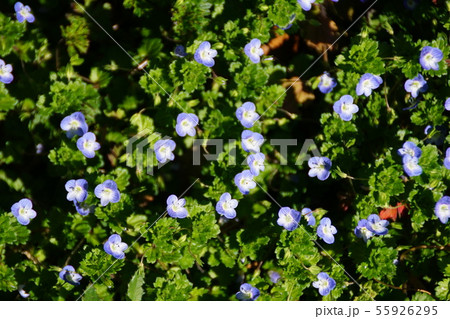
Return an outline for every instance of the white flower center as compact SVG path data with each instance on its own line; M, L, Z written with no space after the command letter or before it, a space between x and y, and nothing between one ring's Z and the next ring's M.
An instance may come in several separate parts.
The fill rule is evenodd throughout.
M434 59L433 55L430 53L429 53L425 55L425 60L428 62L432 62Z
M80 126L79 120L78 122L77 120L73 119L70 123L70 125L69 123L71 129L74 130L78 129Z
M329 226L325 226L324 228L323 226L323 230L322 228L324 234L327 235L331 234L331 228Z
M326 288L330 285L329 284L328 280L324 279L320 279L322 280L319 280L319 286L322 288Z
M412 86L413 88L418 89L421 87L421 83L418 81L413 81Z
M326 87L332 86L331 85L331 78L329 76L325 75L323 76L322 77L322 85Z
M350 105L346 103L343 103L342 106L342 111L344 112L348 112L350 109Z
M243 117L249 120L251 120L253 116L253 112L249 111L246 111L243 113Z
M362 86L366 88L370 88L371 84L370 80L367 79L363 81Z
M448 205L444 204L442 204L441 206L440 204L439 211L442 214L450 214L450 207Z
M208 59L210 58L210 54L211 55L209 50L203 50L203 52L202 50L200 54L201 56L201 57L203 60Z
M372 226L373 229L378 231L383 229L384 228L381 224L380 222L375 222L377 223L373 223Z
M19 215L24 216L26 216L28 212L28 210L26 208L22 207L19 209Z
M253 46L250 51L252 55L258 55L258 48L255 46Z
M226 201L222 204L222 208L226 211L231 209L231 203L230 201Z
M28 17L30 14L30 12L24 7L20 10L20 14L24 17Z
M111 245L110 243L110 248L113 252L117 253L121 253L122 251L120 247L120 243L112 243Z
M181 124L182 126L186 128L190 126L190 122L186 119L182 121Z
M248 178L242 178L240 182L241 186L247 187L250 183L250 179Z
M284 222L284 223L288 224L293 222L293 219L291 215L289 214L287 214L283 216Z
M85 140L83 144L84 148L88 150L91 150L93 147L93 142L89 140Z

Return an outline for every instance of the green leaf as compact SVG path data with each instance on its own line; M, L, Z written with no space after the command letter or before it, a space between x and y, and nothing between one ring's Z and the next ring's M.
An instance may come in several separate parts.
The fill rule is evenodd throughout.
M127 295L130 300L134 301L138 301L142 300L142 297L144 293L143 287L144 281L144 269L143 264L140 264L139 267L133 276L131 280L128 285Z

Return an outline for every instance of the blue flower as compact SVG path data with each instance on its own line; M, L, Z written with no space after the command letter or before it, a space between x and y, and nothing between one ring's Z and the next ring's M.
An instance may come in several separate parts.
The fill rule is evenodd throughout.
M423 69L428 70L432 69L435 70L439 70L439 66L438 64L443 58L443 53L440 49L429 46L426 46L422 49L419 60L421 65Z
M278 272L274 271L270 271L268 272L269 276L269 277L271 281L272 282L276 284L281 278L281 276Z
M125 243L121 241L121 237L117 234L112 234L105 243L104 246L104 251L108 254L112 256L117 259L124 259L125 255L126 254L124 252L128 249L128 245Z
M420 158L422 153L421 149L414 143L409 141L408 141L404 143L402 148L398 149L398 154L402 156L403 160L403 162L406 162L413 158Z
M247 164L249 165L250 171L254 176L258 176L260 172L265 170L264 160L266 156L262 153L255 153L257 154L252 154L247 157Z
M263 143L264 142L264 138L261 134L248 130L244 130L241 135L241 140L242 148L247 152L259 153L260 151L260 147Z
M326 217L321 219L320 224L317 229L317 235L324 240L325 243L330 244L334 243L335 240L333 235L337 233L337 229L331 224L331 220Z
M174 154L172 152L175 148L176 145L175 142L169 139L163 139L165 140L160 140L155 143L154 147L154 151L156 155L157 160L161 163L165 163L170 160L171 162L174 158Z
M259 116L257 112L256 114L256 109L254 103L250 102L245 102L243 105L236 110L236 116L243 126L250 129L259 118Z
M66 282L67 282L73 285L80 285L80 282L83 277L80 274L76 273L74 267L70 265L66 265L59 274L59 277Z
M245 45L244 50L245 53L250 59L253 63L258 63L260 62L260 58L264 53L263 49L261 47L261 42L259 39L255 38Z
M77 211L80 215L85 216L93 212L94 210L94 206L91 206L84 203L80 203L76 201L74 201L74 204Z
M420 165L418 163L419 159L417 158L406 158L404 157L403 167L406 174L411 177L413 176L417 176L421 175L423 170L422 169Z
M260 295L260 291L256 288L247 283L245 283L240 286L240 290L237 294L236 292L236 297L238 300L245 301L253 301L257 299Z
M198 117L194 114L190 113L180 113L177 117L176 131L178 135L182 137L186 136L186 134L190 136L195 136L196 132L195 127L196 126L198 125L199 121Z
M35 17L34 16L31 12L31 8L27 5L25 6L20 2L16 2L14 8L15 9L17 18L20 23L24 22L25 20L30 23L32 23L35 21Z
M229 219L232 219L236 217L236 212L235 208L238 206L238 202L236 199L232 199L231 195L227 192L226 192L221 195L221 196L218 203L216 205L216 210L220 215L224 216Z
M349 95L343 95L339 100L334 103L333 108L336 113L340 116L342 120L346 121L350 121L352 118L353 114L358 112L359 110L358 106L355 104L353 104L353 97Z
M316 175L318 179L322 181L326 180L329 176L332 165L332 163L330 159L326 157L313 157L308 160L308 165L310 168L308 175L311 177L316 177Z
M320 77L320 81L318 87L321 92L325 94L328 93L330 93L337 84L337 81L333 78L329 76L331 75L327 72L324 72Z
M316 281L312 283L313 287L318 289L320 295L325 296L329 294L335 287L337 282L326 273L322 272L317 275L318 281Z
M76 180L72 179L67 182L66 181L65 188L68 193L67 196L67 200L71 201L82 202L87 198L88 194L87 189L88 191L88 184L86 180L84 179L80 179Z
M450 111L450 98L447 98L444 105L445 109L445 110Z
M245 195L249 193L251 189L255 188L256 184L254 180L253 181L254 175L249 171L251 170L244 170L243 172L239 173L235 176L234 181L236 185L241 192L241 193Z
M23 225L28 225L30 222L30 220L35 218L37 214L36 213L32 208L32 204L31 200L24 198L26 199L22 199L18 202L12 205L11 210L12 214L16 217L19 223Z
M444 196L436 203L435 208L435 215L440 219L441 223L446 224L448 221L450 217L450 197L448 196Z
M217 54L217 50L211 49L211 44L207 41L205 41L200 44L194 55L194 59L199 63L204 65L208 67L212 67L215 63L214 58Z
M22 285L19 285L18 288L18 292L22 298L27 298L31 295L25 291L24 288L26 286Z
M95 196L100 199L101 203L102 206L106 206L109 203L116 203L120 201L121 195L119 191L116 183L112 180L107 180L101 184L97 185L94 191Z
M417 97L419 92L425 92L428 88L427 82L420 73L415 78L407 80L404 85L404 89L411 94L412 97L415 98Z
M384 235L388 233L387 225L388 226L389 225L389 221L381 219L380 219L379 215L375 214L372 214L367 218L367 222L365 226L369 231L377 235Z
M77 140L77 147L82 153L86 158L91 158L95 157L95 151L99 150L100 149L100 145L97 141L96 143L96 135L90 132L87 132L81 137Z
M180 199L175 195L170 195L167 199L166 204L167 202L167 209L169 216L173 217L174 218L184 218L188 216L188 212L186 208L183 206L186 204L186 200L182 198Z
M313 226L316 224L316 221L312 211L308 208L305 208L301 210L302 215L306 220L307 221L307 225L312 227Z
M292 14L290 18L290 20L288 24L289 25L284 26L284 27L277 25L276 25L277 27L282 29L283 30L287 30L291 28L293 24L291 24L295 21L296 15L297 14Z
M356 92L358 96L364 94L365 96L369 96L372 92L373 89L377 89L383 82L382 78L380 76L374 75L370 73L364 73L366 74L362 75L356 88Z
M308 11L311 9L312 5L315 1L316 0L297 0L298 4L299 3L303 10Z
M12 72L13 68L12 68L11 64L5 64L4 60L0 59L0 82L3 82L4 84L8 84L12 82L14 78L12 74Z
M424 143L429 143L434 144L438 146L442 145L444 142L447 134L447 130L445 126L439 125L435 126L435 131L431 137L426 139ZM425 128L424 132L427 136L429 134L433 131L434 127L431 125L429 125Z
M187 56L187 52L186 54L185 49L183 45L177 45L175 48L174 52L175 56L182 58Z
M444 159L444 166L448 169L450 169L450 146L448 149L447 147L446 153L446 157Z
M278 217L277 224L280 226L284 227L286 230L291 231L295 230L299 225L301 214L297 211L288 207L281 207L278 213Z
M357 226L354 231L355 235L359 238L363 238L364 242L365 242L374 235L374 233L368 229L368 221L365 219L363 219L359 221Z
M84 115L80 112L76 112L66 117L61 121L60 126L62 130L67 131L65 135L69 138L71 138L76 135L82 136L86 133L88 132L88 126L86 123Z

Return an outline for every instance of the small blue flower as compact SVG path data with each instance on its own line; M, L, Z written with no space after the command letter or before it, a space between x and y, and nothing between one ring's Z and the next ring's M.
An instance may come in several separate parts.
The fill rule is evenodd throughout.
M28 225L30 222L30 220L35 218L37 214L32 208L32 204L31 200L24 198L26 199L22 199L18 202L12 205L11 210L12 214L16 217L19 223L23 225Z
M417 158L406 158L404 157L403 167L406 174L411 177L421 175L423 170L422 169L420 165L418 163L419 159Z
M325 94L330 93L337 84L337 81L333 78L329 76L331 75L327 72L324 72L320 77L320 81L318 87L321 92Z
M277 27L282 29L283 30L287 30L291 28L293 24L291 24L295 21L296 15L297 14L292 14L290 18L290 20L288 24L289 25L284 26L284 27L277 25L276 25Z
M93 212L95 208L96 207L88 205L85 203L80 203L76 201L74 201L74 204L77 211L80 215L85 216Z
M25 6L20 2L16 2L14 8L15 9L17 18L20 23L24 22L25 20L30 23L32 23L35 21L35 17L34 16L31 12L31 8L27 5Z
M264 53L263 49L261 47L261 42L259 39L255 38L245 45L244 50L245 53L250 59L253 63L258 63L260 62L260 58Z
M368 226L368 221L365 219L363 219L359 221L357 226L354 231L355 235L359 238L363 238L364 242L365 242L375 234L367 228Z
M108 254L112 256L117 259L124 259L125 255L124 251L125 252L128 248L128 246L126 243L122 242L121 237L117 234L112 234L105 243L104 246L104 251Z
M194 55L194 59L199 63L204 65L208 67L212 67L215 63L214 58L217 54L217 50L211 49L211 44L207 41L205 41L200 44Z
M247 283L245 283L240 286L240 290L237 294L236 292L236 297L238 300L245 301L253 301L257 299L260 295L260 291L256 288Z
M76 273L74 267L70 265L66 265L59 274L59 277L66 282L71 284L74 285L80 285L80 282L83 277L80 274Z
M332 165L332 163L330 159L326 157L313 157L308 160L308 165L310 168L308 175L311 177L316 177L316 175L318 179L322 181L326 180L329 176Z
M444 159L444 166L448 169L450 169L450 146L448 149L447 147L446 153L446 157Z
M436 203L435 208L435 215L440 219L441 223L446 224L448 221L450 217L450 197L448 196L444 196Z
M406 162L413 158L420 158L422 153L421 149L414 143L409 141L408 141L404 143L402 148L398 149L398 154L403 157L403 162Z
M187 56L187 52L186 54L185 49L183 45L177 45L175 48L174 52L175 56L182 58Z
M84 115L80 112L76 112L66 117L61 121L60 126L62 130L67 131L65 135L69 138L71 138L76 135L81 136L88 132L88 126L86 123Z
M315 218L312 211L308 208L303 208L301 212L305 219L306 219L308 227L309 226L315 226L316 222Z
M371 232L377 235L384 235L388 233L387 225L388 226L389 225L389 221L381 219L380 219L379 215L375 214L371 214L367 219L367 223L365 225L366 228Z
M116 183L112 180L107 180L101 184L97 185L94 191L95 196L100 199L101 203L102 206L106 206L109 203L116 203L120 201L121 195L119 191Z
M188 216L188 212L186 208L183 206L186 204L186 200L182 198L180 199L175 195L170 195L167 199L166 204L167 202L167 209L169 216L173 217L174 218L184 218Z
M234 181L236 185L241 192L241 193L245 195L249 193L251 189L255 188L256 184L254 180L253 181L254 175L249 171L251 170L244 170L243 172L239 173L235 176Z
M322 272L317 275L318 281L316 281L312 283L313 287L318 289L320 295L325 296L329 294L335 287L337 282L326 273Z
M331 224L331 220L326 217L321 219L320 223L317 229L317 235L324 240L325 243L330 244L334 243L335 240L333 235L337 233L337 229Z
M68 192L67 196L67 200L71 201L82 202L87 198L88 194L87 189L88 191L88 184L86 180L84 179L79 179L77 180L73 179L66 182L65 187L66 191Z
M264 159L265 161L265 155L262 153L255 153L257 154L252 154L247 157L247 163L249 166L251 172L254 176L258 176L260 172L265 170Z
M261 134L248 130L244 130L241 135L241 140L242 148L247 152L259 153L260 151L260 147L263 143L264 142L264 138Z
M370 73L364 73L366 74L362 75L356 88L356 92L358 96L362 95L363 93L366 97L371 94L373 89L377 89L383 82L382 78L380 76L374 75Z
M340 116L342 120L346 121L350 121L352 118L353 114L358 112L359 110L358 106L355 104L353 104L353 97L349 95L343 95L339 100L334 103L333 108L336 113Z
M4 60L0 59L0 82L5 83L3 84L8 84L12 82L14 78L12 74L12 71L13 69L11 64L5 64Z
M423 69L428 70L432 69L435 70L439 70L439 66L438 64L443 58L443 53L440 49L429 46L425 46L421 51L420 58L419 60L421 65Z
M186 136L186 134L190 136L195 136L196 132L195 127L198 125L199 121L198 117L194 114L190 113L180 113L177 117L176 131L178 135L182 137Z
M299 225L301 214L297 211L288 207L281 207L278 213L278 217L277 224L280 226L284 227L286 230L291 231L295 230Z
M303 10L308 11L311 9L312 5L315 1L316 0L297 0L298 4L299 3Z
M243 126L250 129L259 118L259 116L256 110L254 103L250 102L245 102L243 105L236 110L236 116Z
M95 157L95 151L99 150L100 149L100 145L97 141L96 143L96 135L90 132L87 132L81 137L77 140L77 147L82 153L86 158L91 158Z
M19 285L18 288L18 292L22 298L27 298L31 295L25 291L24 288L26 286L22 285Z
M216 210L220 215L224 216L229 219L232 219L236 217L236 212L235 208L238 206L238 202L236 199L232 199L231 195L227 192L221 195L219 201L216 205Z
M174 158L174 154L171 152L175 149L176 145L175 142L169 139L163 139L165 140L160 140L155 143L154 147L154 151L156 155L157 160L161 163L165 163L170 160L171 162Z
M268 272L269 276L269 277L272 283L276 284L281 278L281 276L278 272L274 271L270 271Z
M431 137L432 138L427 138L424 142L428 144L430 143L439 146L443 144L447 135L447 131L446 127L441 125L437 125L435 128L435 131ZM434 127L431 125L429 125L425 128L424 132L427 136L429 134L433 131Z
M450 111L450 97L448 98L447 98L444 105L445 109L445 110Z
M417 97L419 92L425 92L428 88L427 82L420 73L415 78L407 80L404 85L404 89L411 94L412 97L415 98Z

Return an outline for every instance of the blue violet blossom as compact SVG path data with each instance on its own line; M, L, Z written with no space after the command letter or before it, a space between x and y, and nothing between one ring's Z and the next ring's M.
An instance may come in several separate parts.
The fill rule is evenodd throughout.
M320 180L323 181L327 179L329 177L331 168L332 167L332 163L330 159L326 157L313 157L308 160L308 165L310 168L308 175L311 177L316 177Z
M37 214L32 208L33 206L31 200L25 198L23 199L22 199L18 202L12 205L11 210L12 214L16 217L19 223L23 225L28 225L30 222L30 220L35 218Z
M444 166L448 169L450 169L450 146L448 149L447 147L446 153L446 157L444 159Z
M66 191L68 192L67 196L67 200L70 201L81 202L85 201L88 195L88 182L84 179L73 179L66 182L65 187Z
M192 137L196 135L196 131L195 127L198 125L199 121L198 117L195 114L191 113L180 113L177 117L176 131L178 135L182 137L186 136L186 134Z
M188 216L188 212L186 208L183 206L186 204L186 200L182 198L180 200L175 194L174 196L173 194L168 197L166 202L167 204L167 211L169 215L170 216L174 218L184 218Z
M259 39L255 38L245 45L244 50L245 53L250 59L253 63L258 63L260 62L260 58L264 53L263 49L261 47L261 42Z
M418 164L419 160L418 158L406 158L404 157L403 167L406 174L410 177L417 176L421 175L423 171L421 166Z
M312 283L313 287L318 289L320 295L325 296L327 295L334 289L336 285L336 281L332 278L326 273L324 272L320 272L317 276L318 280Z
M260 151L260 147L263 143L264 142L264 138L261 134L248 130L244 130L241 135L241 140L242 148L247 152L259 153Z
M333 106L333 110L340 116L342 120L346 121L350 121L352 119L353 115L359 111L359 109L357 105L353 103L353 97L349 95L343 95L339 100L335 102Z
M414 142L408 141L404 143L402 148L398 149L397 153L401 156L402 156L403 162L405 162L413 158L420 158L422 152L421 150Z
M10 84L13 80L14 78L12 74L13 69L11 64L6 64L4 60L0 59L0 82L4 83L5 84Z
M216 205L216 209L217 213L229 219L232 219L236 217L236 212L235 208L238 206L238 202L236 199L232 199L230 193L226 192L221 195L221 196L219 200Z
M62 130L66 131L66 137L71 138L76 135L81 136L88 132L88 126L86 123L84 115L80 112L75 112L68 116L67 116L61 121L60 126Z
M432 69L433 70L439 70L439 66L438 64L443 58L443 53L440 49L433 47L429 46L425 46L421 51L419 61L423 69L428 70Z
M249 193L251 189L255 188L256 184L254 180L253 181L254 176L251 172L250 170L244 170L243 172L239 173L235 176L234 181L236 185L241 192L241 193L245 195Z
M154 151L156 155L158 162L163 163L174 160L174 154L172 153L176 146L175 142L173 140L167 139L163 139L165 140L160 140L155 143L154 146Z
M31 12L31 8L27 5L23 5L21 2L17 2L14 6L16 13L17 20L21 23L23 23L25 21L32 23L35 21L35 17L34 16Z
M355 235L359 238L362 238L364 241L365 242L374 235L374 233L368 229L368 221L365 219L363 219L359 221L357 226L354 231Z
M377 89L383 82L382 78L380 76L374 75L370 73L364 73L366 74L362 75L356 88L356 94L359 96L364 94L367 98L371 94L373 89Z
M315 218L312 211L308 208L303 208L301 212L304 217L306 220L308 226L315 226L316 222Z
M298 4L300 4L300 6L301 6L303 10L308 11L311 9L312 5L315 1L316 0L297 0Z
M236 293L236 297L238 300L245 301L253 301L257 299L260 295L260 291L256 288L247 283L245 283L240 286L240 291Z
M236 110L236 116L243 126L250 129L259 118L259 116L256 110L254 103L250 102L245 102L243 105Z
M450 97L446 99L444 106L445 110L450 111Z
M247 164L249 165L250 171L254 176L258 176L260 172L265 170L264 159L265 161L265 155L262 153L258 153L254 154L250 154L247 158Z
M371 214L367 219L366 228L373 233L377 235L384 235L388 233L387 225L388 226L389 225L389 221L381 219L378 214Z
M64 281L73 285L80 285L80 282L83 277L75 271L74 267L70 265L67 265L60 271L59 276Z
M97 198L99 198L102 206L106 206L109 203L116 203L120 201L121 195L119 191L116 183L112 180L107 180L101 184L97 185L94 190L94 193Z
M81 137L77 140L77 147L82 153L86 158L91 158L95 157L95 151L99 150L100 148L100 144L96 141L96 137L94 133L88 132Z
M427 82L420 73L415 78L411 79L409 79L405 82L404 87L405 90L410 93L413 98L416 98L420 92L421 93L425 92L428 88Z
M187 56L187 52L186 54L185 49L183 45L178 45L175 47L174 54L176 56L182 58Z
M274 271L272 271L272 270L268 272L269 276L270 279L272 283L276 284L281 278L281 276L278 272Z
M333 235L337 233L337 229L331 224L331 220L326 217L321 219L320 223L317 229L317 235L324 240L325 243L330 244L334 243L335 240Z
M297 211L288 207L281 207L278 213L278 217L277 224L280 226L284 227L286 230L291 231L295 230L299 225L301 214Z
M435 208L435 214L443 224L447 223L450 217L450 197L448 196L444 196L436 203Z
M83 216L86 216L94 211L95 207L91 205L87 205L86 203L80 203L76 201L74 201L74 205L78 213Z
M199 63L204 65L208 67L212 67L215 63L214 58L217 54L217 50L211 49L211 45L209 41L205 41L200 44L194 55L194 59Z
M121 237L117 234L112 234L104 244L104 251L108 254L112 256L117 259L124 259L125 255L124 251L125 252L128 248L128 245L122 241Z
M321 92L325 94L330 93L337 84L337 81L333 78L329 76L331 75L327 72L324 72L320 77L320 81L318 87L320 91Z

